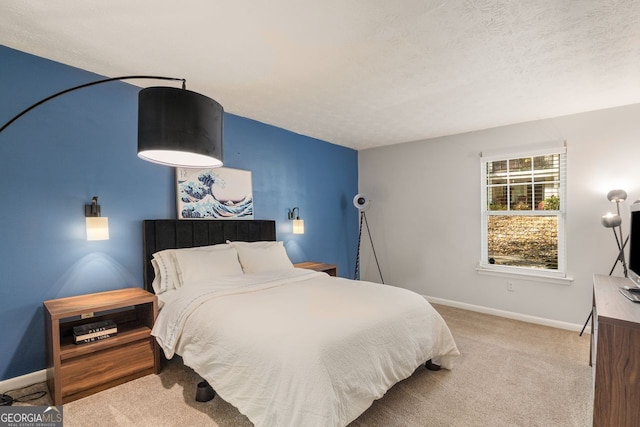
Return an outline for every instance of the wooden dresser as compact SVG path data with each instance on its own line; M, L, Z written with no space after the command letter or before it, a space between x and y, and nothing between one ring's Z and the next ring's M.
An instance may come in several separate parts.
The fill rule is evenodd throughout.
M640 426L640 304L630 301L619 292L620 287L633 284L629 279L595 274L593 292L593 312L591 358L595 365L594 402L593 425L600 427Z

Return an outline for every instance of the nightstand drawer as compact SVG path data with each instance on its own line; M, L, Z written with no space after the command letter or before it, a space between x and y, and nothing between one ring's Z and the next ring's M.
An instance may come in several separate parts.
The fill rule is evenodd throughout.
M121 378L128 377L137 373L154 369L154 347L152 339L148 339L127 344L84 356L65 361L61 367L60 380L62 384L61 393L63 397L72 395L84 390ZM88 346L93 344L83 344Z

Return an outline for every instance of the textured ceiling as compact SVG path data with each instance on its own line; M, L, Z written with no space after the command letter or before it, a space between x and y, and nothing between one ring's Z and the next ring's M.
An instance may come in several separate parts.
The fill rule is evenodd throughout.
M172 0L1 0L0 5L0 44L108 76L152 74L187 78L188 88L216 99L228 112L355 149L413 141L521 122L640 102L640 1L636 0L321 0L272 0L268 1Z

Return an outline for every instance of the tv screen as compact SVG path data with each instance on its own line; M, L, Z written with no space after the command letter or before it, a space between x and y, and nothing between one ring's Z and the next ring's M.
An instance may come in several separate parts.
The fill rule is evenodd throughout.
M628 272L629 278L633 281L635 285L640 287L640 203L634 203L631 207L630 217L629 246L629 252Z

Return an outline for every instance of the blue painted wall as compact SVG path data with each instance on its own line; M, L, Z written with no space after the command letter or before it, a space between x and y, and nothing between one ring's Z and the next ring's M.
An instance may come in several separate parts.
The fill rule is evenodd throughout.
M176 217L174 169L139 160L136 155L138 88L116 81L67 94L39 107L20 119L0 134L0 380L43 369L46 364L42 301L53 298L142 285L141 220ZM352 150L234 115L225 114L225 166L252 171L255 219L276 219L278 240L283 240L292 261L315 260L338 264L340 275L349 276L353 272L358 230L358 214L350 200L357 191L357 152ZM0 46L0 125L31 104L57 91L102 78L91 73ZM98 196L103 216L109 216L111 240L91 242L85 241L84 206L94 196ZM305 235L293 235L286 210L299 205L301 217L305 220Z

